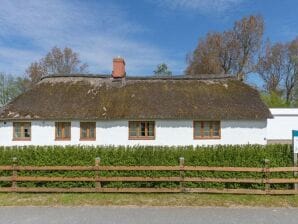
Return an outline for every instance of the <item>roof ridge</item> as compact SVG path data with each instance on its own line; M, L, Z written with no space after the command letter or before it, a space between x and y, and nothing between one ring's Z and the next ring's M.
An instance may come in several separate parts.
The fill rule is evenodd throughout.
M164 76L126 76L125 79L128 80L208 80L229 79L236 79L236 77L229 74L201 74L199 75L184 75ZM41 80L55 78L101 78L114 79L110 76L112 75L104 74L74 74L70 75L50 75L42 77Z

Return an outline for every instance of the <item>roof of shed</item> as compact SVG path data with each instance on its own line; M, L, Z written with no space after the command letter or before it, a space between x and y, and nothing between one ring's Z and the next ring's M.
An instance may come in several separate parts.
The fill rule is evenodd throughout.
M61 119L107 120L112 119L208 119L212 120L216 119L223 120L253 120L266 119L271 116L270 111L260 98L258 91L244 83L228 76L202 75L200 78L188 76L160 77L127 77L124 79L113 79L109 76L103 75L92 76L77 75L73 76L56 76L46 77L42 80L30 90L19 96L10 103L0 110L0 120L28 120Z

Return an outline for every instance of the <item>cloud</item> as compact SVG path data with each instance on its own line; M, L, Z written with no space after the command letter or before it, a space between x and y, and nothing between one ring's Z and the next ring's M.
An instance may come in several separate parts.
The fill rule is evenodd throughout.
M134 35L149 32L138 23L130 20L126 11L114 4L107 2L98 2L70 1L65 1L53 0L49 1L29 0L1 0L0 21L0 70L10 73L14 73L19 75L23 73L30 62L42 57L54 46L62 47L67 46L72 48L81 55L81 60L89 64L89 71L94 73L111 72L111 67L112 57L120 55L126 58L128 74L139 74L154 69L156 65L162 61L168 62L170 66L179 66L179 63L167 56L167 52L160 49L141 40L135 40Z
M188 10L195 11L202 14L221 14L231 9L242 2L244 0L155 0L157 1L153 1L158 5L165 8L173 10Z

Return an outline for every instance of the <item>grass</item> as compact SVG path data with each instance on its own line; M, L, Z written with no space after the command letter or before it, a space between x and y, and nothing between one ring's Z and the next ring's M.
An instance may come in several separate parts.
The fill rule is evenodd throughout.
M74 194L68 193L55 193L49 194L43 193L39 194L29 193L0 193L0 206L214 206L233 207L250 206L273 207L298 207L298 195L293 196L279 196L239 195L217 194L131 194L109 193L78 193Z

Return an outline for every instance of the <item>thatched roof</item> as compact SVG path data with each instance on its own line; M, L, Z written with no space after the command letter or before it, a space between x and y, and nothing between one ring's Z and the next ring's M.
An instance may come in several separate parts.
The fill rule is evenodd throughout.
M74 76L68 77L64 76L46 77L30 90L19 96L0 111L0 120L30 120L53 119L78 119L91 120L96 119L100 120L117 119L208 119L251 120L266 119L271 116L270 111L261 100L258 91L247 85L239 81L229 77L196 78L190 77L158 78L152 78L128 77L125 79L116 80L106 76Z

